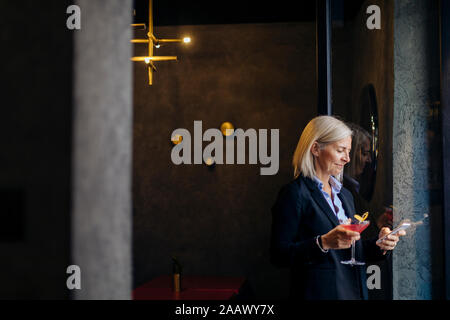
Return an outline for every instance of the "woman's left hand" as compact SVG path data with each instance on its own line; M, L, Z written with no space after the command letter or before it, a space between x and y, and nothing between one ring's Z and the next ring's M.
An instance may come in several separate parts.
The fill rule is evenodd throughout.
M406 235L406 234L405 230L401 230L395 235L390 235L383 240L382 242L376 244L383 250L383 255L385 255L387 251L392 250L394 249L397 244L399 240L399 237L402 236ZM392 231L387 227L385 227L380 230L379 237L379 239L386 235L390 233Z

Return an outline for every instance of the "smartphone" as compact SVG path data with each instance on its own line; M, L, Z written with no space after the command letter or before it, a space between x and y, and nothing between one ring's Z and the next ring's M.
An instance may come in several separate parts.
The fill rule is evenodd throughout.
M387 236L391 235L395 235L396 234L401 230L407 230L413 224L409 223L402 223L401 225L397 227L388 234L377 240L377 243L379 243L384 240Z

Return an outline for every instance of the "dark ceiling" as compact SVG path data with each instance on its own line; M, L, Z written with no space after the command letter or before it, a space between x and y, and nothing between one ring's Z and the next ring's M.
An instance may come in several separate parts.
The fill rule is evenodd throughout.
M302 1L296 0L274 0L270 1L262 0L257 1L241 0L228 0L224 1L216 0L153 0L153 11L154 25L158 26L169 25L225 24L248 23L294 22L301 21L315 21L315 12L316 0L311 0ZM333 16L333 19L347 21L353 19L364 1L361 0L331 0ZM134 6L136 14L134 18L135 23L148 23L148 0L134 0Z

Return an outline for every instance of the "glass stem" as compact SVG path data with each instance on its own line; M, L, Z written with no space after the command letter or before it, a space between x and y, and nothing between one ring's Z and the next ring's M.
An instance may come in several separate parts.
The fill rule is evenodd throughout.
M355 261L355 240L352 240L352 248L351 250L352 258L351 257L352 261Z

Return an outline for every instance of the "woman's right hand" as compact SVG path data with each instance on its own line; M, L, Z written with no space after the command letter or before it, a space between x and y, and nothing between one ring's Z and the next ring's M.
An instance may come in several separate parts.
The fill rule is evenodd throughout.
M358 232L345 229L343 226L339 225L333 229L326 234L321 236L322 246L324 250L333 249L347 249L351 247L352 240L356 241L360 239L360 235Z

